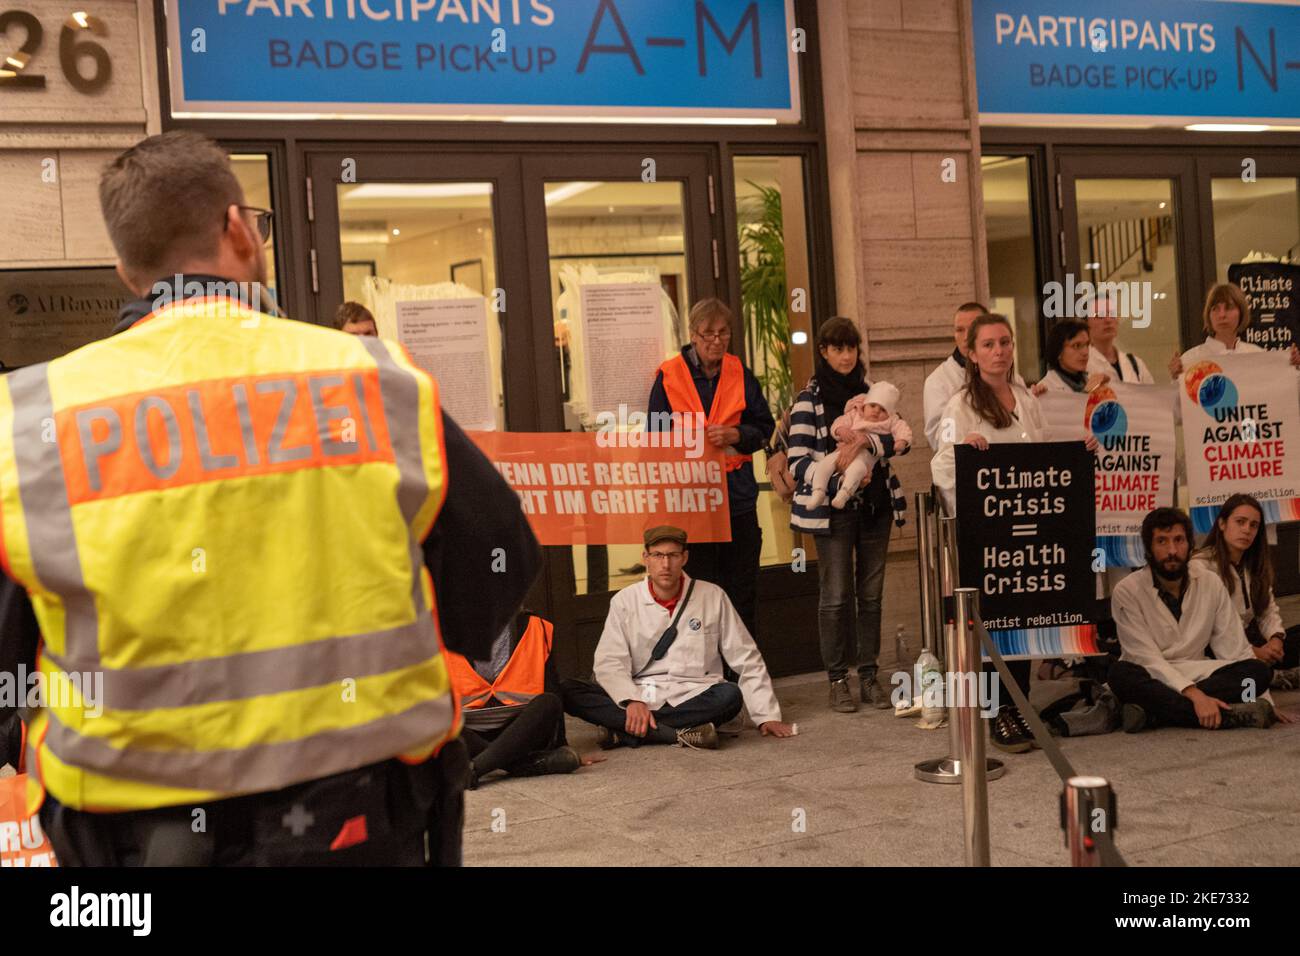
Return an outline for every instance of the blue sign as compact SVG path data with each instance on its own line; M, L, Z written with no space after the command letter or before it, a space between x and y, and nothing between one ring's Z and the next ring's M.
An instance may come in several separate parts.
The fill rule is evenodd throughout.
M1045 117L1092 116L1178 123L1198 122L1293 124L1300 115L1300 6L1206 0L1089 0L972 0L979 108L982 122L1043 122Z
M800 118L796 58L805 45L794 25L793 0L167 0L174 114L187 115L287 114L446 117L509 116L692 117L793 122Z

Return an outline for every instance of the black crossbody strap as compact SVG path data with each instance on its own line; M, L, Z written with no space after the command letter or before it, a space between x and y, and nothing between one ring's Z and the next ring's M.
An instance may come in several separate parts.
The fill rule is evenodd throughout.
M678 624L691 598L696 581L692 578L669 626L663 633L655 645L649 662L633 675L633 679L640 676L650 666L664 657L676 639L678 632Z

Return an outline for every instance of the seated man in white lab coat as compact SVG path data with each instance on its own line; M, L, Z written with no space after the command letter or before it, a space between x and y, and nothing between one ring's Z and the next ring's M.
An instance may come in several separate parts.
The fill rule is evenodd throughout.
M1253 654L1231 599L1218 574L1202 562L1188 563L1193 530L1189 518L1180 510L1168 507L1155 509L1145 517L1141 533L1149 564L1118 583L1111 597L1122 657L1110 667L1109 684L1122 705L1123 728L1130 733L1161 726L1198 727L1209 729L1270 726L1277 717L1270 702L1262 697L1270 687L1270 667Z
M644 536L646 579L622 589L612 598L605 627L595 652L594 682L571 680L562 682L566 712L599 726L601 748L648 743L678 744L699 749L717 749L717 726L735 718L744 703L764 736L787 737L795 734L794 726L785 724L762 656L724 591L717 585L689 578L683 571L688 558L686 531L669 525L649 529ZM723 679L723 660L738 673L738 685ZM675 637L667 633L675 625Z

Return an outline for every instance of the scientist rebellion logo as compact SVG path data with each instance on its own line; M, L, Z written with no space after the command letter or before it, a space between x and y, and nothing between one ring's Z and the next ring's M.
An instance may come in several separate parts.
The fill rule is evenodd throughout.
M1127 415L1114 390L1103 386L1091 393L1085 408L1084 425L1086 429L1100 440L1108 438L1115 439L1121 438L1127 433L1128 423Z
M1207 412L1213 415L1218 409L1229 408L1238 405L1238 391L1233 381L1224 374L1222 367L1212 361L1201 361L1188 369L1184 377L1184 385L1188 395L1196 404Z

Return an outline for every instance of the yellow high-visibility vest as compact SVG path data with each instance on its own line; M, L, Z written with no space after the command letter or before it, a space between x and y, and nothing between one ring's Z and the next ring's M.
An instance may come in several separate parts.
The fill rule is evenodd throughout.
M397 345L257 313L227 298L170 304L119 335L0 379L0 556L9 575L28 590L43 637L39 662L46 698L28 733L29 811L36 812L46 790L66 806L96 812L150 809L274 790L392 758L425 760L459 731L459 711L443 654L435 598L421 549L441 506L447 481L437 386Z

